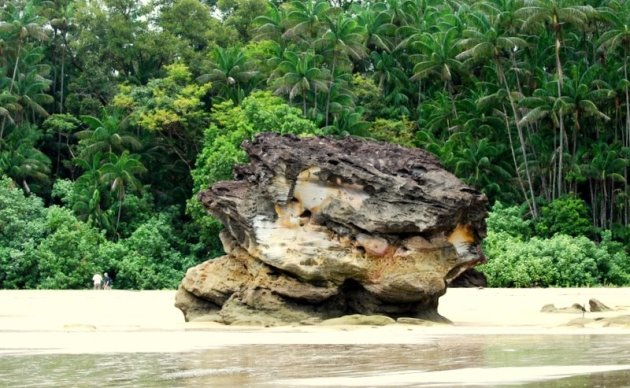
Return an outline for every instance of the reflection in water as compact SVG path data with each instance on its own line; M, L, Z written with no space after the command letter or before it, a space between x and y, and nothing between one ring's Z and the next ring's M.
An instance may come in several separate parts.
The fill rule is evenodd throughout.
M181 353L29 354L3 355L0 359L0 385L14 387L78 386L153 387L243 386L247 387L360 386L448 386L459 385L498 386L512 384L555 387L587 386L592 387L625 387L630 381L630 335L607 335L521 336L515 335L479 336L444 336L431 336L426 344L414 345L266 345L232 346Z

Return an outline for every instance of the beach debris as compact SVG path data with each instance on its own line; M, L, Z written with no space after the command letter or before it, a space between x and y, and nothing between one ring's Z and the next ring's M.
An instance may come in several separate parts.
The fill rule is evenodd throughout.
M218 182L198 196L210 214L220 220L226 228L220 234L226 255L203 263L189 269L178 290L176 302L188 321L197 316L218 314L222 323L268 325L319 321L353 314L419 318L438 320L444 319L437 313L438 300L446 291L446 287L464 271L486 260L479 245L486 232L487 199L483 194L466 185L441 167L437 159L426 151L355 138L299 137L265 133L242 145L251 163L234 168L235 180Z
M612 309L604 304L600 301L596 299L593 298L589 300L589 305L591 313L592 312L597 312L612 311Z

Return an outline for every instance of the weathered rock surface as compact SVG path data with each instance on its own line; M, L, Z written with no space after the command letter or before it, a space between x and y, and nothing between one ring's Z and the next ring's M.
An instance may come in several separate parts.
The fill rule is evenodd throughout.
M593 312L598 312L611 311L612 309L597 299L593 298L589 299L589 303L590 311Z
M482 288L487 287L487 280L484 274L474 268L469 268L463 272L452 281L448 286L455 288L469 288L473 287Z
M179 288L176 304L184 313L187 320L215 314L222 323L276 325L286 323L311 323L353 314L416 318L441 319L437 313L438 299L451 281L464 271L485 260L479 245L485 234L486 198L443 169L432 155L421 150L351 138L340 140L317 137L301 138L265 133L242 145L252 162L235 168L235 180L220 182L200 194L200 199L210 213L226 226L221 235L226 255L189 269Z
M546 304L541 308L541 312L552 313L579 313L581 314L587 311L584 306L578 303L575 303L568 307L561 307L559 308L552 304Z

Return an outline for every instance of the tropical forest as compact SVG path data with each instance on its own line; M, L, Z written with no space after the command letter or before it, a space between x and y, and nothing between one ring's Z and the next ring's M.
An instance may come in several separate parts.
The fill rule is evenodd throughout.
M170 289L177 287L187 268L223 254L218 235L222 225L205 212L196 195L216 181L232 179L232 168L247 161L241 143L264 131L305 136L359 137L425 149L436 155L447 170L488 197L488 230L483 247L489 262L478 267L492 287L611 286L630 285L630 2L553 0L316 0L294 1L241 0L0 0L0 289L89 289L94 272L108 272L119 289Z

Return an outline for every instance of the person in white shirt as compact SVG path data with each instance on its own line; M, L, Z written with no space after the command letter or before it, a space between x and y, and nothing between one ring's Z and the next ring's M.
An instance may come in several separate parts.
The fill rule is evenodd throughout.
M98 273L97 273L93 276L92 281L93 279L93 289L101 289L102 281L102 276Z

